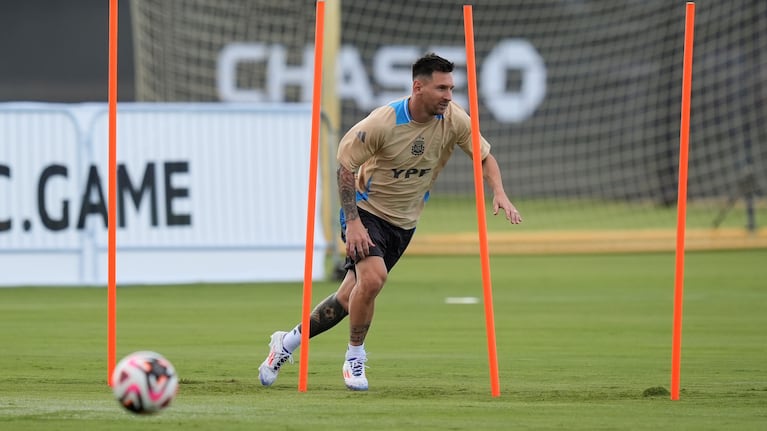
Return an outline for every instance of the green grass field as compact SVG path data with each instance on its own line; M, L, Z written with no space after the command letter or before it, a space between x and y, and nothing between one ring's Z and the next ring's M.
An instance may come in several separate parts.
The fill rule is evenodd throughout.
M608 201L579 199L575 200L553 199L549 200L539 199L514 200L526 221L513 229L523 232L545 232L565 230L605 230L676 229L677 209L676 205L665 207L650 203L639 203L631 201ZM427 203L418 228L418 233L440 233L475 232L477 228L476 204L473 196L459 197L452 197L437 194ZM689 229L711 229L720 212L724 207L724 203L709 201L693 201L688 203L686 214L686 224ZM746 212L740 200L735 207L725 212L719 227L744 229L748 222ZM489 231L508 231L508 224L502 216L491 217L491 195L486 195L488 218L487 226ZM763 225L767 217L767 202L763 199L755 201L754 214L757 225Z
M298 364L287 366L272 389L259 386L256 369L266 353L269 335L276 329L287 329L300 319L301 284L120 287L118 294L118 357L142 348L160 351L174 363L182 379L177 399L168 410L151 417L136 417L119 408L106 383L106 290L102 288L42 288L0 289L0 430L298 430L321 429L396 430L496 430L505 429L566 430L764 430L767 422L767 250L688 253L686 263L681 399L673 402L666 396L643 396L645 389L662 386L669 389L674 268L674 257L671 253L556 256L500 256L492 258L495 318L502 396L491 397L483 305L445 305L445 297L482 295L478 257L406 257L394 271L377 304L377 316L368 338L370 392L356 394L345 389L340 372L347 332L345 324L311 341L308 393L297 392ZM314 302L334 290L333 283L314 283Z

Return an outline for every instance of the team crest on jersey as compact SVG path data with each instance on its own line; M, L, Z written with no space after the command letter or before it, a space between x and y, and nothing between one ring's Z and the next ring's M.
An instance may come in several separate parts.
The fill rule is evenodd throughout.
M415 156L419 156L423 154L425 149L425 141L423 137L419 136L412 144L411 149L411 153Z

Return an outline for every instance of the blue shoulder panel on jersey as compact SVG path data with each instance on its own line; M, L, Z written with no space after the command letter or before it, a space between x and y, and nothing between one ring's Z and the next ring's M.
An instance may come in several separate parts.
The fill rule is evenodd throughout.
M396 125L400 125L409 123L411 121L410 114L408 110L408 98L398 100L390 103L389 106L393 108L395 112L396 116Z
M408 98L403 99L392 102L388 105L394 109L396 116L396 125L408 124L411 120L411 118L408 107ZM439 120L443 120L445 115L439 114L434 116Z

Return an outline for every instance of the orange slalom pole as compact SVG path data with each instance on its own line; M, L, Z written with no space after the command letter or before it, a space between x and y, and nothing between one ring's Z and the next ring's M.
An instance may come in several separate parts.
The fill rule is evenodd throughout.
M690 114L694 32L695 2L687 2L686 7L686 15L684 49L681 113L678 195L677 229L676 238L675 286L674 303L672 347L671 400L678 400L680 391L681 348L682 316L684 273L685 233L687 194Z
M108 170L109 174L108 189L108 285L107 292L108 296L107 305L107 355L108 371L107 382L111 386L111 376L116 364L116 224L117 178L116 134L117 68L118 46L117 42L118 32L118 0L110 0L109 17L109 50L108 81Z
M324 0L318 0L316 6L313 95L312 100L312 113L309 181L307 211L307 225L305 247L305 262L303 292L301 348L299 363L299 379L298 390L305 393L307 389L310 316L312 303L312 277L315 225L316 192L317 186L320 122L321 100L324 27L324 16L325 4Z
M490 271L486 215L484 204L484 189L481 160L479 117L473 26L473 14L471 5L464 5L463 9L469 98L471 115L473 166L480 251L483 285L487 340L491 386L491 394L495 397L500 396L500 387L497 355L491 280Z

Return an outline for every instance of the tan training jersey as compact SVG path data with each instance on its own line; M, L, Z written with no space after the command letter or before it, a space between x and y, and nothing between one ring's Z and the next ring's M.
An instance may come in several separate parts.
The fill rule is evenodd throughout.
M470 116L458 105L451 101L443 115L436 116L426 123L417 123L410 118L407 97L376 109L349 130L340 141L337 156L339 163L347 169L357 173L357 203L359 207L403 229L415 228L431 188L439 173L443 169L457 144L467 155L472 156ZM490 144L481 137L481 154L483 161L490 151Z

